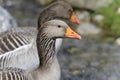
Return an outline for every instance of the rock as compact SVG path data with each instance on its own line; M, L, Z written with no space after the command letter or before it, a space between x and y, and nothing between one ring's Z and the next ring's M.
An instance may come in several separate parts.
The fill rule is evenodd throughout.
M120 46L120 38L118 38L115 40L115 44Z
M21 6L23 1L25 0L3 0L4 6L9 6L7 7L11 6L15 5L14 6L16 5L19 6L17 5Z
M81 8L86 9L95 10L103 6L105 6L112 2L114 0L63 0L69 3L74 7L76 8L80 8L81 10ZM51 3L53 1L57 1L55 0L38 0L36 1L40 3L39 4L43 5L47 5Z
M0 0L0 5L4 4L3 3L3 0Z
M90 65L94 67L97 67L101 64L99 62L95 61L93 61L93 63L92 61Z
M83 21L88 22L89 22L91 17L90 18L90 13L87 11L78 11L80 10L75 11L75 12L77 16L81 23L81 21L85 22Z
M120 14L120 7L117 9L117 13Z
M102 30L95 25L91 23L87 23L85 22L86 23L81 23L81 24L77 29L78 32L83 35L95 35L100 33L101 31Z
M14 18L6 11L8 10L6 10L0 6L0 33L5 31L10 28L15 27L17 27L17 24L15 20L16 19L12 19Z
M117 76L118 75L113 75L109 77L108 80L119 80Z
M79 78L80 77L74 76L71 75L69 78L63 80L83 80Z
M107 5L113 1L114 0L64 0L66 1L72 5L74 7L79 8L82 9L80 8L86 9L95 10L99 8Z
M39 4L44 6L49 4L54 0L36 0Z
M98 24L100 24L104 18L104 16L100 14L98 14L92 17L92 21Z

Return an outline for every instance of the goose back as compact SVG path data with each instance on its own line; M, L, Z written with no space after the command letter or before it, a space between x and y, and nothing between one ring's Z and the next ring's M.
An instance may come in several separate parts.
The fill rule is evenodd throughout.
M29 29L26 27L22 28L13 28L4 32L3 31L0 35L0 55L5 53L8 52L12 51L18 48L31 43L32 40L37 33L37 30L34 28L30 27Z
M17 67L30 71L37 68L39 64L39 61L37 52L36 43L35 44L37 34L37 30L35 28L31 28L31 30L26 28L14 28L13 30L12 28L10 32L10 30L6 32L5 32L2 34L0 34L0 39L1 43L2 43L0 47L1 51L0 51L1 53L4 52L6 53L0 55L0 66L1 68L6 67ZM9 45L7 44L11 44L10 43L12 44L8 46L14 46L18 48L13 49L15 48L7 48L5 47ZM10 40L8 39L7 41L7 38L12 35L13 35L17 36L15 38L13 37L12 36L12 40ZM21 39L17 44L16 41L18 39L21 38ZM19 45L21 46L15 46L15 44ZM30 32L32 33L27 33ZM6 40L2 40L5 39L6 39ZM22 44L19 43L21 42ZM16 34L18 35L15 35ZM17 37L19 38L16 38Z

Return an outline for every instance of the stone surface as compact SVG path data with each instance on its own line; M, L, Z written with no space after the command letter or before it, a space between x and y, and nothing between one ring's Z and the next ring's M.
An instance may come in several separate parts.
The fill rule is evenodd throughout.
M112 0L63 0L71 4L73 7L77 8L81 8L86 9L95 10L100 7L104 6L112 2ZM45 5L50 4L53 0L37 0L37 3L38 1L41 5ZM55 1L57 0L54 0Z
M101 31L102 30L95 25L91 23L86 22L88 23L84 22L86 23L81 23L81 24L77 29L78 32L83 35L95 35L100 33Z
M77 17L80 21L81 22L89 22L91 17L89 12L87 11L82 11L76 10L75 12L77 16Z
M92 21L98 24L102 23L101 22L104 18L104 16L100 14L98 14L92 17Z
M120 7L117 9L117 13L120 14Z
M3 3L3 0L0 0L0 5L4 4Z
M64 0L66 1L72 5L73 7L86 9L95 10L103 6L105 6L113 1L111 0Z
M0 6L0 33L7 30L8 29L13 27L17 27L17 23L16 22L13 18L7 11L8 10L6 10Z
M36 0L39 4L45 6L43 5L48 5L49 4L53 1L55 0Z
M120 76L120 68L119 70L120 64L120 49L119 49L120 47L112 44L102 42L98 39L94 38L83 37L80 41L74 40L65 40L64 45L74 45L78 46L77 48L81 50L77 53L72 54L68 54L68 56L65 56L65 54L65 52L62 53L62 56L58 56L61 63L62 61L64 64L62 68L64 73L65 79L63 80L75 80L77 76L78 78L78 80L119 80ZM64 60L60 57L64 57L67 57ZM98 35L97 37L99 37ZM69 72L69 76L68 74ZM67 77L66 75L67 73Z
M17 5L21 6L22 1L25 1L23 0L2 0L3 4L3 5L10 6Z
M120 46L120 38L118 38L115 40L115 44Z

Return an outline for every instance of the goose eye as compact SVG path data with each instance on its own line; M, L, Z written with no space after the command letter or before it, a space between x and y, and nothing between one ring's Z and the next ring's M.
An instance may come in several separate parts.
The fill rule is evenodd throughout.
M58 25L58 28L61 28L61 25Z
M69 10L67 11L71 13L73 11L71 9L67 9Z

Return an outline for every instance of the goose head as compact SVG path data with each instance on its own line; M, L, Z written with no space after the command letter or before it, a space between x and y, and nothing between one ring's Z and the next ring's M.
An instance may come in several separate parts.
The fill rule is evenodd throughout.
M75 32L63 21L57 19L53 19L55 20L51 20L46 22L42 25L42 28L39 28L42 30L39 32L45 33L47 37L52 39L61 38L68 38L81 39L81 36Z
M68 19L72 22L78 24L80 23L75 14L73 11L73 8L70 6L72 5L70 5L66 2L62 1L58 1L54 3L53 4L50 9L53 11L55 11L56 15L59 15L57 16L63 18Z
M40 26L41 27L42 24L47 21L58 18L59 20L59 18L62 19L67 19L72 22L78 24L80 23L75 14L73 11L72 7L67 3L63 1L57 1L51 4L41 11L40 16L39 14L38 25L38 30Z
M53 60L54 55L55 57L54 53L55 55L55 42L57 38L68 38L81 39L81 36L75 32L63 21L56 19L52 20L46 22L42 24L42 27L40 27L38 32L37 39L37 43L38 53L40 61L40 65L42 68L45 64L46 67L46 64L51 63Z

